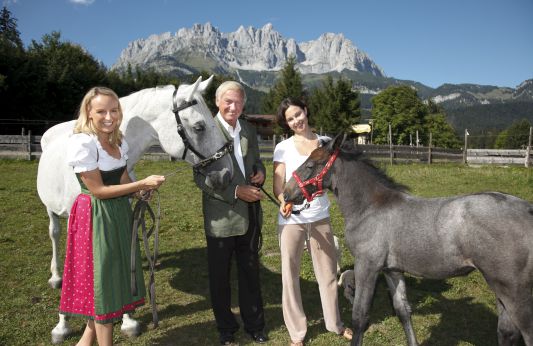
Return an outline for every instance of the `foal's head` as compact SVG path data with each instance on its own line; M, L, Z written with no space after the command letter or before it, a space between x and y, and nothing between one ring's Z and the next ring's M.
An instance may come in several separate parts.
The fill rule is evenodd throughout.
M305 198L309 202L317 195L324 193L323 190L331 187L331 169L342 145L346 137L343 133L313 151L306 161L293 173L293 177L287 182L284 192L284 197L287 202L293 202L296 204L302 204Z
M346 135L340 133L332 140L327 142L322 146L314 150L305 162L293 173L293 177L287 182L284 192L285 201L300 204L306 199L309 201L324 190L329 189L335 191L352 186L355 180L357 186L361 187L360 193L366 193L365 198L369 198L369 203L383 205L396 200L401 195L397 192L408 190L405 186L397 183L365 157L362 152L346 141ZM333 169L333 165L339 165L337 157L343 162L337 170ZM333 175L333 171L338 172Z

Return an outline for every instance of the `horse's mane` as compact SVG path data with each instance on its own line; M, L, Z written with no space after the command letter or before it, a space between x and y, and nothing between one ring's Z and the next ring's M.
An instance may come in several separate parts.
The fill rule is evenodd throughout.
M339 154L342 159L346 161L355 162L360 163L360 167L368 172L372 175L375 176L379 183L383 184L386 187L395 190L404 192L409 190L408 187L397 182L386 174L383 170L375 165L373 161L366 156L366 154L355 145L351 143L345 143L341 146Z
M126 97L140 97L146 95L146 94L155 92L161 90L163 90L171 88L176 88L172 85L159 85L155 87L142 89L131 93L125 96Z

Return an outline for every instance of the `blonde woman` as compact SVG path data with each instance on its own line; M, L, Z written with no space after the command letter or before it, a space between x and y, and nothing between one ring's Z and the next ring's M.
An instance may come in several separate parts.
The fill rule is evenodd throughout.
M292 176L292 172L304 162L313 150L320 145L319 136L311 131L309 124L309 113L307 105L299 100L289 98L282 101L278 109L277 116L278 123L286 132L293 131L292 136L276 145L273 158L274 164L274 180L273 189L275 195L281 203L278 219L278 231L280 243L282 270L282 308L284 320L291 339L291 346L303 346L307 328L307 322L302 302L299 279L301 260L306 244L311 256L315 275L318 282L323 313L326 329L343 337L348 340L352 340L352 331L344 326L341 320L338 305L338 296L336 274L336 253L329 215L329 208L330 204L326 194L316 197L310 204L309 208L303 210L297 215L291 213L291 208L286 207L283 195L285 184ZM294 207L300 209L302 205Z
M137 295L133 296L131 290L130 248L131 244L131 208L128 198L131 194L139 194L159 187L165 180L163 176L151 176L132 183L126 169L128 145L124 140L119 129L123 116L118 96L110 88L96 87L88 91L81 103L78 117L73 133L69 140L66 160L75 172L81 187L81 191L74 203L69 216L67 246L59 313L72 316L80 316L88 319L85 330L77 345L92 345L96 339L100 346L112 345L113 338L112 334L114 322L121 320L123 314L133 311L136 307L144 303L145 289L141 267L140 252L138 245L136 249L137 265L135 272Z

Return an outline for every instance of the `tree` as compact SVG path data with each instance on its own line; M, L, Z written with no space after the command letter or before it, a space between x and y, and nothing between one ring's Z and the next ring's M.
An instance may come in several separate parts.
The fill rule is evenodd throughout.
M432 133L432 145L436 147L447 148L460 148L462 144L457 135L452 125L447 122L445 112L443 107L429 99L426 103L427 109L429 114L424 118L424 123L423 125L425 133Z
M23 44L20 38L20 34L17 28L17 19L13 18L10 11L4 6L0 14L0 41L3 49L5 44L9 44L18 49L23 51Z
M424 119L428 113L428 109L417 96L416 90L406 85L389 87L372 98L373 138L373 142L377 144L384 144L388 143L388 127L390 122L392 131L392 140L394 144L405 145L410 144L410 136L415 135L418 130L420 140L427 143L428 138L428 134L424 133L423 128Z
M341 132L351 132L351 126L357 123L360 117L360 103L359 94L352 90L351 82L341 77L335 84L332 77L328 75L323 82L322 88L318 88L313 91L309 104L312 116L310 120L316 128L330 134L335 134Z
M453 128L446 120L445 115L436 113L427 115L424 120L424 128L426 133L432 133L432 145L436 147L445 148L460 148L461 144Z
M26 118L31 118L34 107L32 107L33 100L39 99L42 92L42 86L39 81L38 75L39 71L38 67L29 59L23 47L19 32L17 28L16 19L12 17L10 11L5 6L0 13L0 108L2 111L2 118L19 120ZM20 133L19 126L2 125L7 133Z
M296 60L294 56L290 56L281 71L281 75L275 85L270 90L268 94L264 97L262 109L264 113L276 114L278 107L282 100L289 97L292 98L300 99L305 97L304 92L301 75L296 69Z
M529 130L531 125L527 119L521 119L523 120L516 121L506 129L500 132L496 140L495 144L495 148L500 149L521 149L527 147L529 140Z
M95 59L80 46L69 42L61 41L60 32L54 32L43 36L41 44L33 40L28 49L28 54L40 67L40 72L45 88L45 97L38 112L39 117L61 121L70 120L75 117L80 102L85 93L92 87L98 85L107 85L107 72L104 66Z
M418 138L421 144L429 144L429 134L432 134L432 146L448 148L459 148L461 144L453 128L447 121L442 107L430 100L423 102L418 96L416 90L406 85L388 87L372 99L373 135L373 141L377 144L384 144L388 143L388 127L391 123L392 140L394 144L405 145L417 143L411 143L411 139L418 132Z

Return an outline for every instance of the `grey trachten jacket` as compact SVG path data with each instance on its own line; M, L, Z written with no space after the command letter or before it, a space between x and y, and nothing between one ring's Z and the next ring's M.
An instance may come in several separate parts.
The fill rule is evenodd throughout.
M225 237L241 235L247 233L249 222L249 203L235 197L235 189L237 185L250 184L250 177L253 172L253 166L257 166L257 171L262 171L266 178L265 168L261 160L255 127L243 119L238 119L241 127L240 135L241 147L245 171L245 177L242 173L235 158L234 153L231 154L234 168L233 178L228 186L222 190L215 190L205 185L204 178L201 174L194 174L194 179L196 184L202 191L202 196L204 220L204 228L207 235L213 237ZM258 225L260 230L262 223L262 209L260 203L257 202ZM232 140L231 137L220 123L216 117L215 121L227 140Z

